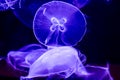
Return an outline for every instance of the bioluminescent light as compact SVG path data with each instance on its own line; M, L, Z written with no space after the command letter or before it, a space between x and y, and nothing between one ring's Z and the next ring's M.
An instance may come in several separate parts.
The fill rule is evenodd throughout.
M86 30L86 21L83 13L76 7L68 3L60 1L52 1L47 3L46 3L41 6L37 11L34 18L33 25L33 30L36 37L39 42L48 46L69 45L74 45L82 39Z
M71 76L74 72L77 75L81 76L85 75L89 75L88 74L86 70L78 56L78 52L73 48L68 46L63 46L61 47L57 47L47 51L48 52L46 52L35 61L30 67L29 73L28 76L24 77L20 77L23 79L26 78L24 79L38 77L43 77L47 76L56 75L56 74L60 76L61 77L67 78ZM82 54L80 53L79 53L80 55ZM84 59L86 58L85 56Z

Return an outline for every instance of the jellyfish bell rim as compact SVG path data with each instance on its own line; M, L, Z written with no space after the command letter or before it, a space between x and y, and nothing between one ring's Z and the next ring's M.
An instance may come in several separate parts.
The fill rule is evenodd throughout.
M47 4L57 2L58 4L58 2L69 5L70 6L74 8L78 11L80 12L83 17L85 23L85 27L84 25L85 29L84 32L80 39L81 40L79 40L74 44L69 44L63 41L65 44L65 45L70 46L74 46L83 39L84 36L87 30L87 26L86 28L87 22L85 16L79 8L78 8L74 5L73 4L62 1L50 1L46 3L45 3L38 8L34 16L33 21L33 33L35 37L39 43L45 46L47 46L51 47L51 46L44 43L40 41L36 34L35 29L35 23L34 25L36 17L37 16L39 11L41 10L44 5L49 5ZM57 46L63 46L61 45L54 45Z

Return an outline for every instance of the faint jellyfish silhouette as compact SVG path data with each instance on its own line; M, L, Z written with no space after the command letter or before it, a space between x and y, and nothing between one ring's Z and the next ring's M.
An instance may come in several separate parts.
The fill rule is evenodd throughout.
M85 5L89 3L89 0L72 0L72 4L79 8L81 8L85 6Z
M82 39L85 33L86 29L86 21L83 13L76 7L68 3L60 1L53 1L46 3L41 6L37 11L34 18L33 24L33 28L34 34L39 42L48 46L60 46L67 45L71 46L74 45Z
M30 70L28 76L24 77L21 77L21 80L34 78L37 77L45 77L54 75L58 75L62 78L67 78L69 77L74 73L80 76L87 75L89 75L86 70L79 58L78 56L78 52L73 48L68 46L64 46L60 47L57 47L47 51L48 52L46 52L40 57L30 66Z
M7 61L14 69L26 72L28 72L30 65L33 64L36 59L40 57L43 53L47 51L48 50L44 48L40 45L36 44L32 44L28 45L24 47L17 51L10 51L7 56Z

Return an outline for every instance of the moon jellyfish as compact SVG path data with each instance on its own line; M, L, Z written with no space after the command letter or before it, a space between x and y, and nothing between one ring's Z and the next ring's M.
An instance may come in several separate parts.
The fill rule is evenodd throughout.
M46 3L41 6L37 11L35 15L33 23L33 27L34 33L36 37L39 42L48 46L54 46L69 45L71 45L69 46L74 45L82 39L86 30L86 21L84 16L82 12L76 7L68 3L60 1L53 1Z
M64 46L60 47L57 47L47 51L48 52L46 52L35 61L30 67L29 73L28 76L24 77L21 77L21 79L24 79L22 80L29 78L42 77L54 75L59 75L60 77L67 78L69 77L74 73L80 76L87 75L88 75L88 74L85 68L80 60L78 56L78 52L73 48L68 46ZM85 57L84 58L85 60Z

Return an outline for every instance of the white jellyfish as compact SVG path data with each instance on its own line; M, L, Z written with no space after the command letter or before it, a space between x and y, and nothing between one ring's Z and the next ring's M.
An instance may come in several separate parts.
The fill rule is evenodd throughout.
M26 79L38 77L43 77L47 76L56 75L56 74L60 76L61 77L67 78L71 76L74 73L80 76L87 75L88 75L87 71L86 70L82 63L83 62L79 59L77 50L76 50L73 48L69 46L61 46L63 47L58 47L51 49L46 52L35 61L30 67L29 73L28 76L24 77L21 77L21 79ZM86 59L86 57L83 58Z

